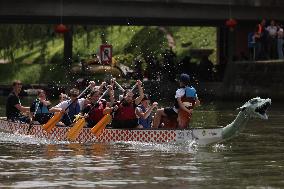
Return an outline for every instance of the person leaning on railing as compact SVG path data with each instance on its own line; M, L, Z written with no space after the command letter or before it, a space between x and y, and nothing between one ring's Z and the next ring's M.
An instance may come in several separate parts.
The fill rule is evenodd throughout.
M14 121L18 121L26 123L29 123L30 121L29 116L24 115L23 113L28 113L30 110L30 108L21 105L19 94L20 94L22 88L22 84L20 80L15 80L12 84L12 91L8 96L6 103L6 116L8 120Z

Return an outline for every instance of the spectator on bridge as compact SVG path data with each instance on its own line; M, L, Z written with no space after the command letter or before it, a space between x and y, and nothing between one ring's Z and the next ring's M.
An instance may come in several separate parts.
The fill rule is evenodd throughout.
M283 34L283 28L279 26L279 29L277 33L277 47L278 59L284 59L283 50L283 46L284 42L283 37L284 32Z
M267 59L267 30L265 29L266 25L266 20L264 19L262 19L261 23L257 25L254 33L255 47L255 59L258 60L262 60Z
M251 60L255 60L255 45L256 47L255 43L254 34L255 36L254 32L250 32L248 35L248 43L249 55L249 59Z
M267 44L268 50L267 48L268 58L271 59L277 59L277 29L278 29L274 20L272 20L271 19L270 24L266 29L268 33L267 40Z
M15 80L12 84L13 90L12 88L12 92L9 95L6 102L6 116L8 120L14 121L18 121L26 123L29 123L30 121L29 116L22 114L25 113L29 113L30 109L29 107L22 106L20 100L19 94L20 94L22 88L22 84L20 80Z

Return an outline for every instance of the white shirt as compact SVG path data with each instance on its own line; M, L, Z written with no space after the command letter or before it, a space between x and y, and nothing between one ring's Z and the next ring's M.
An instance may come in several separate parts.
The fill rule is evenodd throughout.
M65 110L69 105L70 104L73 102L70 100L65 100L67 101L63 101L55 106L57 108L62 108L60 109ZM84 107L84 104L85 98L80 98L79 100L78 98L79 107L80 105L80 109L81 111Z
M179 98L183 97L185 94L185 88L181 88L177 89L175 97L176 99ZM176 113L178 113L178 109L176 109L175 107L173 108ZM196 97L197 99L197 95L196 93Z
M266 29L269 33L270 36L276 36L277 32L277 27L275 26L268 26Z
M176 92L175 98L178 99L176 98L180 98L185 95L185 88L179 88Z
M179 98L183 97L185 94L185 88L181 88L177 89L175 96L176 99ZM173 110L177 113L178 113L178 109L175 107L173 107Z

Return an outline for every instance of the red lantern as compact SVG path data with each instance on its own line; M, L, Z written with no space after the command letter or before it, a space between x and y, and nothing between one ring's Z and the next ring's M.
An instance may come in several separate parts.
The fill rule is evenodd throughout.
M55 30L56 33L63 33L61 34L68 32L69 29L63 24L58 24L60 25L56 25Z
M236 28L237 22L235 19L229 18L231 19L226 20L226 25L230 30L234 30L235 26Z

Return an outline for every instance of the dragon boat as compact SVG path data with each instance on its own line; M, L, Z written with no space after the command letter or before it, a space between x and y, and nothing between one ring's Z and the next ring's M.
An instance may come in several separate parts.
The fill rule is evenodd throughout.
M182 143L195 141L201 145L207 145L217 143L231 138L244 129L251 117L252 118L269 119L266 113L268 108L271 104L271 99L264 99L257 97L250 100L238 109L240 110L233 122L222 128L211 128L207 129L203 128L179 129L113 129L107 128L97 137L90 132L90 128L83 128L76 140L77 142L84 143L100 142L107 143L125 141L150 142L155 143ZM0 121L0 130L11 133L26 135L32 135L35 137L47 139L55 141L67 141L67 137L66 135L70 127L56 127L49 133L42 129L42 125L32 125L20 123L11 122L3 118Z

